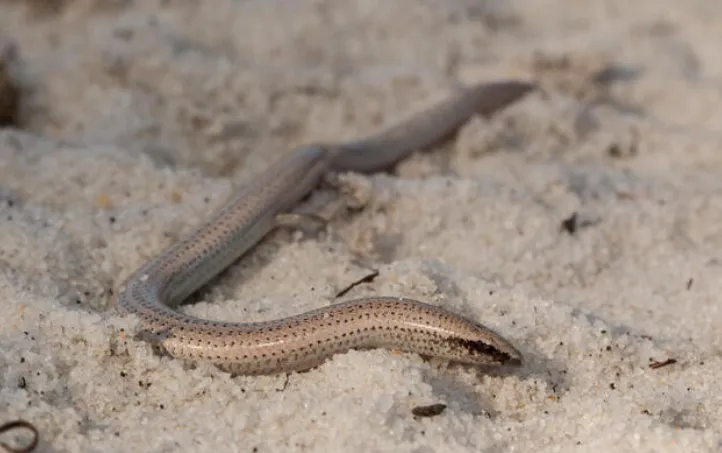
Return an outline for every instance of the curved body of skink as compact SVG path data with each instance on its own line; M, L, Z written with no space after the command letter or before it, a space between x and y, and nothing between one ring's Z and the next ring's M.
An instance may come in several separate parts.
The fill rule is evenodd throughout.
M522 356L510 343L486 327L438 307L410 299L391 297L376 297L353 300L283 319L256 323L241 323L204 320L175 311L174 307L253 247L276 226L276 216L287 212L313 190L326 172L339 170L372 171L391 165L411 152L429 145L450 133L477 112L487 115L518 99L534 87L528 84L509 82L467 88L441 103L371 138L347 144L308 146L280 159L258 176L205 223L142 266L123 283L118 296L118 307L141 318L141 337L172 356L184 359L209 361L235 374L265 374L305 370L317 366L332 355L349 349L385 347L472 364L519 364Z

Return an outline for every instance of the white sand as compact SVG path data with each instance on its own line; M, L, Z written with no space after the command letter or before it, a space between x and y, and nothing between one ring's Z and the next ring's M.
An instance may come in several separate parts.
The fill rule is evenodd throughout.
M39 451L56 452L717 452L722 451L722 277L722 8L717 0L529 0L267 1L157 2L147 0L125 10L120 2L69 2L60 15L29 10L19 1L0 4L0 39L17 44L19 61L11 67L24 89L22 128L0 131L0 423L19 417L34 422L42 433ZM112 315L110 294L133 269L199 222L232 191L280 154L307 142L350 138L370 132L458 82L507 79L537 80L545 88L487 122L475 118L452 143L404 161L393 175L372 176L374 200L363 212L334 221L328 234L302 241L287 232L272 236L184 311L214 319L259 320L276 318L332 303L335 292L378 267L380 276L345 296L403 295L437 303L488 324L519 347L527 358L524 368L489 374L381 350L343 354L308 373L283 376L233 378L209 365L190 369L181 361L154 356L147 345L122 336L135 320ZM414 419L413 406L444 402L447 410L435 418ZM575 212L592 223L571 235L560 231L561 222ZM648 365L671 358L678 362L655 370Z

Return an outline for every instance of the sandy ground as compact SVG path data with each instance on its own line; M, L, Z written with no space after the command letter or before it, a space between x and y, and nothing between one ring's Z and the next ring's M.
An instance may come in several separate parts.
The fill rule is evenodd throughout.
M0 423L21 417L40 429L42 452L699 452L722 452L722 309L722 58L722 8L716 0L552 0L162 1L5 1L0 4L0 38L7 75L19 92L18 110L0 134ZM271 319L334 303L334 294L376 269L380 275L344 296L405 295L438 304L486 323L518 346L527 360L521 369L487 373L382 350L341 354L312 371L289 376L233 377L210 366L188 367L183 362L153 355L148 345L128 338L136 320L113 314L112 292L137 266L197 224L233 191L282 153L308 142L346 139L372 132L456 84L508 78L537 81L543 89L487 121L475 118L450 142L404 161L393 173L372 176L373 200L363 211L338 218L320 237L304 238L283 231L272 236L183 310L203 317L243 321ZM448 406L437 417L413 417L413 407L438 403Z

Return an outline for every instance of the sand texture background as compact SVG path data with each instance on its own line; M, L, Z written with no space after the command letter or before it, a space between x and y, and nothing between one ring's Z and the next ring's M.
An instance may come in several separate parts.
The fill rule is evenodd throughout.
M41 452L643 452L722 452L722 38L722 5L717 0L479 0L33 1L0 2L0 45L3 61L7 105L17 107L0 133L0 423L23 417L41 430ZM371 175L372 199L363 210L338 217L316 238L280 231L268 239L181 310L208 318L240 321L273 319L334 303L336 293L377 269L379 276L353 288L343 299L371 295L402 295L438 304L485 323L518 346L527 361L521 369L484 372L381 350L341 354L310 372L285 376L233 377L210 366L189 367L181 361L154 355L149 346L130 337L137 320L114 314L111 293L139 265L193 227L274 158L308 142L349 139L373 132L458 84L509 78L536 81L542 88L489 120L474 118L451 141L405 160L392 173ZM447 410L434 418L413 417L414 406L443 403ZM669 359L677 362L657 369L649 365Z

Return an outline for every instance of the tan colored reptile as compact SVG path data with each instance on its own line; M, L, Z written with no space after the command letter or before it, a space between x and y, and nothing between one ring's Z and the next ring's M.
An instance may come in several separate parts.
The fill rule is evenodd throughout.
M266 374L306 370L320 364L332 355L350 350L383 347L470 364L521 364L522 356L508 341L482 325L436 306L400 297L375 297L353 300L278 320L253 323L222 322L196 318L173 310L176 306L253 247L278 225L279 216L288 212L314 189L326 173L344 170L367 172L389 167L415 150L427 147L452 133L475 114L489 115L518 99L534 88L531 84L519 82L502 82L473 86L459 90L446 100L370 138L348 143L304 147L278 160L252 181L203 225L144 264L122 285L117 299L120 309L141 317L141 337L172 356L193 361L209 361L235 374Z

